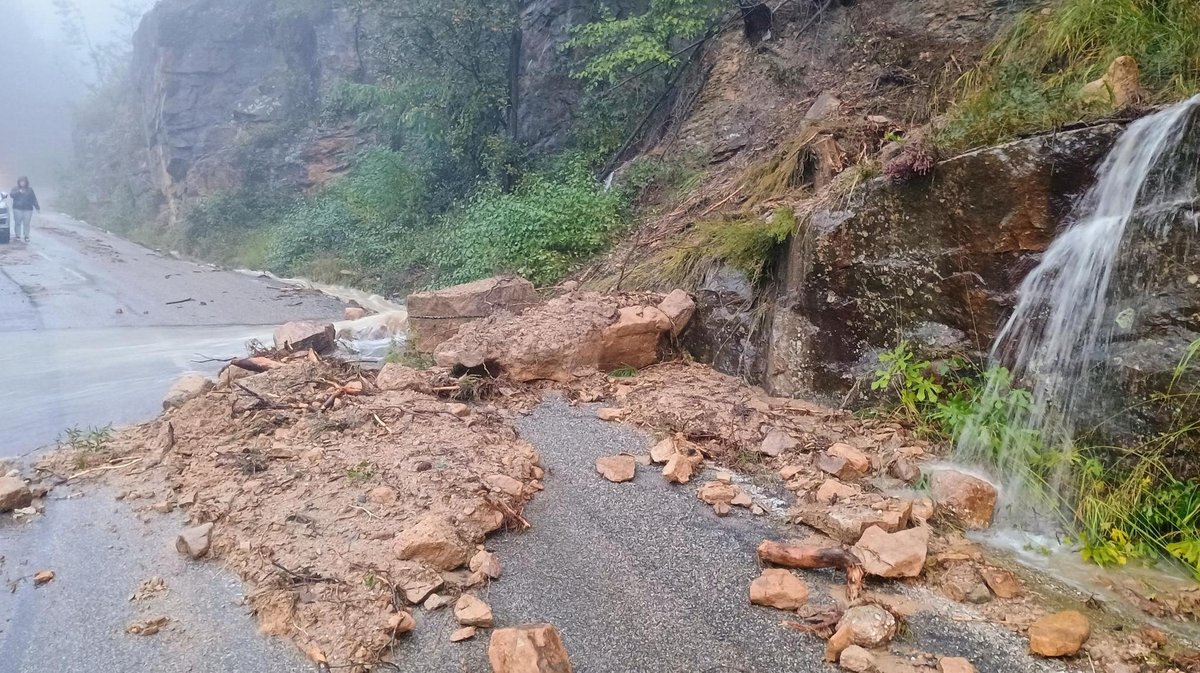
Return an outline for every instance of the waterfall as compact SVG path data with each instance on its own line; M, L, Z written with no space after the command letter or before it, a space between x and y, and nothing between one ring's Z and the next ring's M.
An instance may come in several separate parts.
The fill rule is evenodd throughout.
M1197 148L1186 146L1200 103L1200 96L1135 121L1124 132L1098 170L1097 181L1077 206L1067 229L1049 247L1018 289L1016 307L994 342L990 356L992 367L1008 367L1013 385L1027 388L1029 396L1010 397L1007 377L989 377L981 399L959 438L956 460L988 470L1002 485L1000 520L1029 527L1047 524L1041 517L1058 514L1059 500L1040 496L1060 493L1071 470L1072 440L1081 429L1080 417L1095 406L1105 380L1118 374L1110 349L1115 334L1125 332L1138 317L1139 298L1145 298L1151 273L1147 272L1180 225L1180 212L1191 213L1197 197ZM999 424L1008 429L1002 437L993 431ZM1195 227L1194 215L1183 224Z

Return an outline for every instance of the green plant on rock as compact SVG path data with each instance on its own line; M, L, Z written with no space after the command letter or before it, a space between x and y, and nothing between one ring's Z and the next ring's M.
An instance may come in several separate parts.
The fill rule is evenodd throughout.
M979 65L961 78L958 98L939 140L944 146L962 148L998 142L1018 135L1045 130L1072 121L1109 114L1111 110L1086 106L1078 97L1081 86L1100 77L1118 56L1132 56L1139 65L1141 83L1147 90L1149 102L1170 102L1200 91L1200 4L1190 0L1059 0L1047 11L1033 9L1019 16L1012 26L991 46Z
M704 276L707 270L717 264L724 264L743 272L754 284L761 281L780 248L798 229L799 223L793 210L789 208L778 208L767 218L741 216L699 221L686 241L668 252L663 262L663 273L668 281L693 288Z

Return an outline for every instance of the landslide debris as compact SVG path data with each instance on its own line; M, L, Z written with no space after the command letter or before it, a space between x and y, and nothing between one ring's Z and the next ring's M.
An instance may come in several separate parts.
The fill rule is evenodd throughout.
M464 620L477 627L490 626L490 620L465 592L500 576L499 560L482 552L486 536L506 526L523 526L522 506L539 487L536 451L520 439L499 410L479 400L464 414L459 403L426 391L460 391L455 380L421 371L422 385L376 387L375 374L347 364L322 360L311 353L276 355L278 366L240 376L187 401L154 421L118 432L106 455L110 467L83 476L103 481L146 514L182 509L189 524L175 543L184 555L215 561L237 572L248 585L248 602L264 633L292 638L313 660L348 670L363 670L379 661L393 641L416 626L410 612L436 592L441 597L433 609L454 601L473 608ZM40 467L66 476L75 473L69 450L48 457ZM138 624L130 633L150 634L162 625ZM412 384L414 369L402 377Z

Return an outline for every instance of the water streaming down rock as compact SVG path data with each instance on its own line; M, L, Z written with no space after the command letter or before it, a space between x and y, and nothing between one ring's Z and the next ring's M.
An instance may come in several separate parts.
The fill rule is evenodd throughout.
M1030 389L1031 399L1012 404L1006 377L990 378L981 403L959 438L958 461L984 467L1003 483L1002 521L1031 527L1054 526L1057 500L1042 496L1061 493L1070 474L1073 438L1099 420L1114 417L1113 410L1128 400L1111 399L1112 379L1126 374L1120 357L1112 354L1113 343L1134 332L1134 323L1147 317L1139 312L1163 283L1183 283L1190 270L1168 263L1179 245L1188 245L1196 232L1200 110L1200 96L1131 123L1100 167L1096 183L1078 205L1070 227L1053 242L1019 288L1016 308L992 345L991 364L1010 368L1014 384Z

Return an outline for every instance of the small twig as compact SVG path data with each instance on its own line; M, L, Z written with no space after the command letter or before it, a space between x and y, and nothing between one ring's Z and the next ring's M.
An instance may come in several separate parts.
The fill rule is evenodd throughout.
M196 301L192 298L187 298L185 299L177 300L173 301L165 302L165 305L176 305Z
M388 435L392 434L392 430L390 428L376 413L372 413L372 416L377 423L385 430Z
M351 508L359 510L365 513L371 517L377 519L381 520L383 518L373 513L364 507L356 505L352 505Z
M68 477L68 481L84 476L91 473L105 471L121 469L125 468L142 461L142 458L135 458L125 463L98 467L85 470Z

